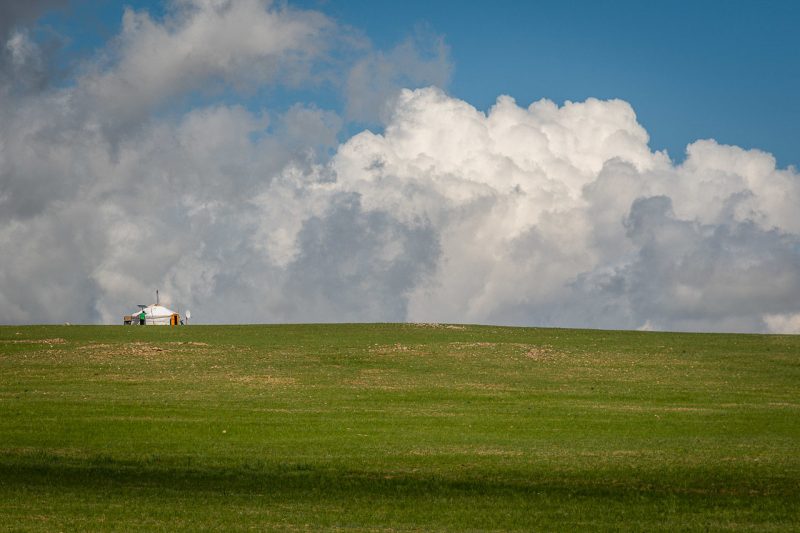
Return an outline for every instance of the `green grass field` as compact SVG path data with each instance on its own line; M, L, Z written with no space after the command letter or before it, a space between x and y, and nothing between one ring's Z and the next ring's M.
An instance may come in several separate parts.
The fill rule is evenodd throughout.
M290 325L280 326L107 327L63 326L0 327L0 531L158 531L191 530L379 531L684 530L800 531L800 336L683 334L429 325Z

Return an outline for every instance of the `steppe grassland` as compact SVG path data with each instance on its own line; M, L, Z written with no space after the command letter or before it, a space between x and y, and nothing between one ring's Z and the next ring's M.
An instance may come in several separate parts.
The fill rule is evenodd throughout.
M344 530L363 531L446 530L719 530L789 531L800 529L800 338L792 336L677 334L418 324L142 327L40 326L0 328L0 530Z

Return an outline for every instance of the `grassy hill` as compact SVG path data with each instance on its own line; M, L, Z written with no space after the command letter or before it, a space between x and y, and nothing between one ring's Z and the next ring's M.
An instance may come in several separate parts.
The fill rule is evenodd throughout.
M0 328L0 531L118 530L457 531L526 530L723 530L800 531L800 336L680 334L459 326L454 325L337 325L139 327L41 326Z

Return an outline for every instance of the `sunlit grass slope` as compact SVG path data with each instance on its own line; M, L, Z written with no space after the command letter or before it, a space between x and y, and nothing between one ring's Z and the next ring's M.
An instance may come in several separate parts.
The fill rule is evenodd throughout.
M800 338L789 336L678 334L430 325L295 325L285 326L97 327L0 327L0 531L114 530L118 531L229 530L349 531L712 530L787 531L800 529Z

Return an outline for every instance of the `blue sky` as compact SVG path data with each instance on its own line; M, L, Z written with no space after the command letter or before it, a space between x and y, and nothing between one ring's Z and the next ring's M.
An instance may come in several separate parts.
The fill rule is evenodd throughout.
M648 129L653 149L667 149L674 160L681 161L686 144L700 138L713 138L721 143L765 150L776 156L779 166L800 164L800 70L800 50L796 30L800 21L800 2L788 1L610 1L530 2L496 1L489 2L433 1L304 0L289 5L323 12L363 33L380 49L389 49L420 28L443 36L449 46L454 69L448 92L484 110L501 94L510 94L522 105L544 97L557 101L581 101L589 97L624 99L632 104L642 124ZM165 11L162 1L77 2L48 16L44 21L69 37L68 53L87 53L117 32L124 5L147 10L157 16ZM337 107L336 100L319 93L306 96L324 107ZM273 101L258 102L268 108L288 97L272 94Z

